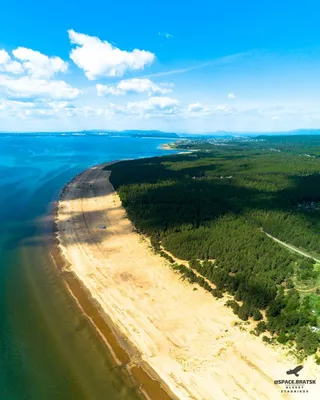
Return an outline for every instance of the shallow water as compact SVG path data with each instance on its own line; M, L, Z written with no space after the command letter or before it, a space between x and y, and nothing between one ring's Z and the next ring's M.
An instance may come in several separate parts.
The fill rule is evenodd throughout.
M107 161L166 154L158 148L160 144L167 143L168 139L151 139L96 136L52 136L8 135L1 134L0 139L0 366L0 399L11 400L65 400L138 399L134 383L113 363L107 350L85 318L81 314L64 288L61 278L52 264L48 251L51 238L51 224L44 218L50 210L50 204L56 197L61 187L79 172L93 165Z

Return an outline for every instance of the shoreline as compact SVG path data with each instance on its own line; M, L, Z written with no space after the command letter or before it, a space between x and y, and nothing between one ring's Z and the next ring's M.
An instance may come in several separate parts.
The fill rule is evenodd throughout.
M181 281L178 275L171 270L162 258L151 253L146 241L142 236L134 232L117 195L109 181L108 171L103 170L109 163L93 167L84 171L71 180L61 191L55 214L55 240L57 267L61 272L69 291L77 300L82 311L91 322L114 356L117 363L125 367L125 371L140 385L140 392L148 399L226 399L231 397L244 398L290 399L294 396L281 393L272 380L286 377L285 371L294 363L279 349L268 347L260 340L234 326L237 319L224 305L224 300L216 300L201 288ZM107 222L105 228L98 227L102 220ZM240 378L237 371L241 370Z
M179 149L176 147L175 146L177 142L176 140L175 142L171 143L166 143L159 146L161 147L158 147L162 150L170 151L174 151L178 153L176 154L191 154L197 151L198 150L185 150Z
M174 146L176 142L172 143L165 143L160 145L159 148L162 150L167 150L174 151L177 149Z
M63 253L61 241L59 235L58 221L59 207L59 203L70 185L76 181L79 177L88 170L84 170L72 178L67 184L63 186L58 195L58 199L54 203L52 208L53 222L53 245L50 254L53 264L60 274L67 291L75 302L80 311L88 320L99 337L107 347L114 363L119 367L124 367L122 374L125 374L125 380L131 380L131 385L138 386L137 391L144 399L174 400L178 398L168 389L161 386L166 383L161 381L156 373L147 364L138 366L134 364L134 360L136 353L140 351L133 347L117 328L108 315L102 308L100 304L95 300L90 292L75 272L71 270L71 265ZM89 169L113 164L120 161L116 161L98 165ZM157 397L149 397L154 395Z

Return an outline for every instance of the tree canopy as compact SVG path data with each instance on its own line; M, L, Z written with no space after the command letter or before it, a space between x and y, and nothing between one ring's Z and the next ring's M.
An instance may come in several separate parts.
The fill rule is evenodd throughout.
M112 170L111 181L118 192L129 217L140 232L149 236L153 247L158 251L163 248L177 258L189 261L190 269L182 265L176 267L191 281L201 281L201 276L212 282L216 287L215 297L220 297L224 291L234 296L234 302L228 304L243 321L252 317L256 322L264 318L260 310L266 310L266 328L283 343L295 338L298 349L304 349L306 355L316 351L318 334L310 329L317 329L319 321L312 308L312 303L304 300L302 294L295 289L295 282L312 282L318 279L319 274L314 261L290 251L267 236L265 232L287 243L320 256L320 168L319 137L289 137L266 137L249 140L184 141L176 146L181 149L198 150L189 154L183 154L121 162L107 167ZM173 262L172 257L164 253L169 262ZM307 342L302 338L304 332Z

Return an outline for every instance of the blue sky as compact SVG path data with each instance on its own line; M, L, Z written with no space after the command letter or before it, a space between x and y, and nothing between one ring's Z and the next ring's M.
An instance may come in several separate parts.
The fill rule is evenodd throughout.
M28 3L18 0L14 2L0 2L0 131L107 129L157 129L182 132L212 132L218 130L258 132L320 127L320 35L318 19L320 4L316 1L206 1L122 1L117 3L113 1L33 1Z

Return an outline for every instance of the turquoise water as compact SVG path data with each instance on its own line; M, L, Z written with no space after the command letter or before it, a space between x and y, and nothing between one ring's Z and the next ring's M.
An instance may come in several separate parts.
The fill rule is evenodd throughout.
M161 155L167 153L157 147L169 140L97 136L47 135L9 135L1 134L0 139L0 365L0 399L9 400L89 400L138 399L134 385L119 369L114 367L105 348L85 319L78 311L63 287L61 279L52 265L48 251L51 238L51 224L44 218L50 210L50 204L56 197L61 187L79 172L93 165L107 161Z

